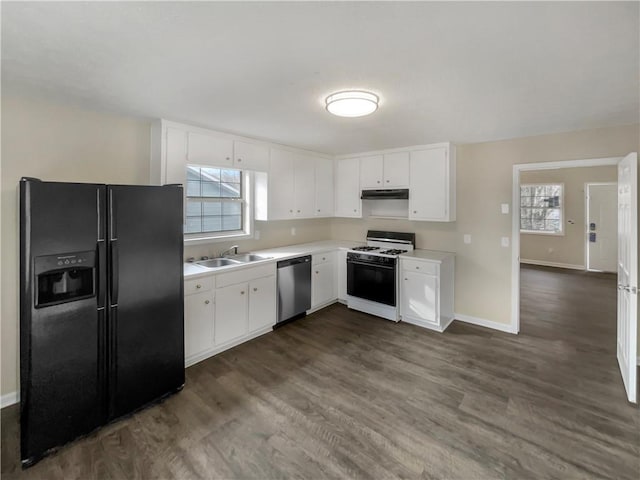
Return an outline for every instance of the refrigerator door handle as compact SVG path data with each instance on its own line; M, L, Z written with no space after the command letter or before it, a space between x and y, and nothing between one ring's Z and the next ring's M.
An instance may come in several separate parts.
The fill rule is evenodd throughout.
M105 305L106 287L106 276L103 271L106 265L105 242L99 240L97 244L97 262L96 260L97 267L95 271L97 287L97 293L98 299L97 303L98 309L103 309Z
M109 189L109 214L110 224L109 233L109 237L111 241L117 240L117 233L115 230L115 223L114 206L113 191Z
M111 307L117 306L118 302L119 290L118 292L119 254L118 241L113 239L110 243L110 257L111 261L110 276L110 288L111 294L110 303Z

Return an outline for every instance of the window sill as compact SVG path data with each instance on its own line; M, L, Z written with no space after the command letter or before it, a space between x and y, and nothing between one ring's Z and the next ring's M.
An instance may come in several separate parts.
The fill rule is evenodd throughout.
M237 240L249 239L253 239L253 234L244 232L235 232L227 235L205 236L192 236L193 234L187 237L185 234L184 243L186 245L193 245L222 242Z
M536 231L520 230L520 234L533 235L538 235L555 236L559 237L561 236L565 236L565 232L552 232Z

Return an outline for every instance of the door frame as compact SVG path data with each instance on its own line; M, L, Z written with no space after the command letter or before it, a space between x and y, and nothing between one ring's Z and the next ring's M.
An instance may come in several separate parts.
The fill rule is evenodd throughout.
M585 223L586 231L582 233L584 233L585 254L585 258L584 263L586 271L595 272L600 272L600 270L591 269L589 265L589 244L590 244L588 236L589 214L589 187L594 186L617 186L617 182L586 182L584 190L585 209L584 207L585 215Z
M519 187L520 183L520 173L524 171L546 170L583 167L606 166L615 166L625 157L607 157L587 159L518 164L513 165L512 190L512 236L511 263L511 318L510 331L517 334L520 329L520 207L520 191Z

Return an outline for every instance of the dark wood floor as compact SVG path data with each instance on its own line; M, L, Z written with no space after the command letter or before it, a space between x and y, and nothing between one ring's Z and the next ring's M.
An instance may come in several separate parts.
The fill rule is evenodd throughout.
M97 478L189 479L194 478L432 478L455 479L504 478L607 478L640 479L640 439L639 410L626 402L615 358L615 280L612 276L533 268L522 269L522 332L517 336L454 322L443 335L406 324L394 324L336 305L187 369L186 389L174 397L70 445L26 471L19 471L17 407L2 410L2 478L92 479Z

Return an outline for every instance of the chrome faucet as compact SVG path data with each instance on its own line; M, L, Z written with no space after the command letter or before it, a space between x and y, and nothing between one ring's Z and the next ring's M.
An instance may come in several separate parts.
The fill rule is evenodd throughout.
M239 254L238 253L238 245L234 245L219 254L220 257L224 257L233 250L235 255Z

